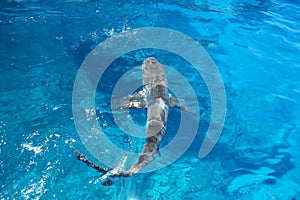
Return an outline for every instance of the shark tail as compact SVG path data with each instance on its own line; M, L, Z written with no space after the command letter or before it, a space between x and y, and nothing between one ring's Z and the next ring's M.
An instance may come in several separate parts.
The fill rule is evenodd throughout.
M119 168L114 169L110 168L101 167L88 159L85 154L77 150L75 150L73 151L77 158L77 159L82 161L87 164L87 166L94 168L96 171L102 173L100 178L102 186L109 186L115 183L116 178L124 177L128 177L133 175L134 174L123 171L115 171ZM119 165L120 168L122 164L123 165L127 157L127 155L125 155L123 156L123 160Z
M77 159L82 161L88 165L88 166L93 168L99 172L104 174L110 171L111 170L112 170L111 168L107 168L101 167L88 159L85 155L86 154L84 154L77 150L74 150L74 154L76 155Z

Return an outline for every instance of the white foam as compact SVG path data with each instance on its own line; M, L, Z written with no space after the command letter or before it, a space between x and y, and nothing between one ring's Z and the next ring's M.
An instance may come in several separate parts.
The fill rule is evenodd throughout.
M43 151L42 146L43 148L43 145L37 146L32 146L32 143L25 143L21 145L21 146L29 151L34 151L35 155L39 154Z

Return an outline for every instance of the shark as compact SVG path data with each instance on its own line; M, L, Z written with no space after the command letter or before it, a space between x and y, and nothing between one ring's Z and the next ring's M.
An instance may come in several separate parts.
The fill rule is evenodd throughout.
M134 164L126 171L117 171L110 168L104 168L92 162L82 153L76 150L74 152L78 159L84 162L89 166L95 169L105 175L105 181L101 184L106 186L113 185L113 178L120 177L129 177L140 172L141 170L155 159L155 153L160 156L159 147L161 141L166 131L166 127L169 110L170 107L177 108L189 113L193 114L187 107L178 103L178 99L171 95L168 91L168 82L165 74L163 65L157 61L157 59L153 57L149 57L143 61L142 66L143 80L142 78L143 86L143 90L119 99L113 100L109 103L115 106L111 110L118 110L136 108L143 108L147 109L146 137L141 153Z

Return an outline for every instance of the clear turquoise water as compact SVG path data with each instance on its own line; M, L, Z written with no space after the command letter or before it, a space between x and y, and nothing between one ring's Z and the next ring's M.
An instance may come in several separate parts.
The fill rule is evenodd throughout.
M225 1L221 3L206 1L135 1L51 1L7 0L0 3L0 114L0 181L0 199L7 199L212 199L300 199L300 156L299 152L300 98L300 5L295 1ZM153 26L168 28L181 32L200 42L217 64L225 84L227 97L227 113L226 122L220 140L209 156L203 159L198 159L198 150L202 141L209 119L209 103L207 91L199 86L198 95L203 101L200 127L194 143L184 155L172 165L158 171L139 175L119 181L111 187L104 187L97 181L99 174L76 159L72 152L74 148L81 150L91 157L82 144L74 126L72 111L72 91L76 73L86 55L99 43L111 35L135 28ZM178 112L171 111L166 142L171 138L174 127L170 126L178 117ZM110 116L98 114L110 126L114 125ZM119 131L109 132L116 143L122 143L118 139ZM190 82L195 85L200 81L190 78ZM116 82L112 76L105 81Z

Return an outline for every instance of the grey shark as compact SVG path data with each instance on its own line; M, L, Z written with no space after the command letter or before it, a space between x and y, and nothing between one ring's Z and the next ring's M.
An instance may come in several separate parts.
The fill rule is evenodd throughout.
M123 98L111 101L111 104L116 105L112 110L119 110L133 108L146 108L147 110L146 139L142 151L137 160L128 171L124 171L108 174L106 180L102 185L110 185L114 182L110 178L117 177L128 177L140 172L143 168L154 160L156 152L159 154L159 145L165 133L169 107L179 108L189 113L193 114L187 107L179 104L177 99L168 93L168 82L162 65L153 57L149 57L142 63L143 81L144 86L143 90ZM113 170L108 168L103 168L89 161L83 154L78 151L74 151L78 159L83 161L89 166L95 168L96 170L105 174Z

